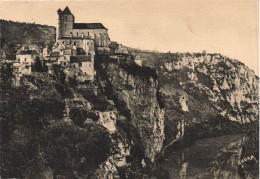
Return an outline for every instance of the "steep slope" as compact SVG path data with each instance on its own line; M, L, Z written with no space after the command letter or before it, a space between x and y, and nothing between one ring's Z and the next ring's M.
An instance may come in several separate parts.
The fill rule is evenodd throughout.
M36 44L40 46L44 47L47 45L51 46L55 42L56 34L56 28L52 26L43 25L37 24L24 23L9 21L4 20L0 20L0 33L1 43L0 48L4 48L6 50L8 59L15 59L16 47L19 43L20 45L27 44Z
M168 146L175 149L177 143L189 144L199 138L235 133L244 133L254 128L252 138L243 151L243 157L258 153L257 145L258 121L258 77L249 69L241 63L218 54L164 54L147 52L142 54L145 58L143 67L136 65L132 59L124 61L117 61L105 56L97 55L95 60L96 80L93 84L80 84L73 79L67 77L61 67L57 67L53 76L46 73L34 73L30 75L25 75L19 79L14 76L11 69L6 67L7 64L1 64L0 83L2 98L0 102L3 107L0 114L2 143L1 154L1 176L6 177L50 178L54 176L58 177L109 178L123 177L135 178L142 177L145 170L152 170L152 164L156 163L159 155L167 151ZM245 171L246 176L250 171Z
M202 137L213 135L219 135L225 133L242 132L242 124L245 125L254 121L258 121L258 84L259 80L252 70L248 69L245 65L238 61L218 54L192 54L188 53L184 54L179 53L173 54L143 54L144 58L149 60L144 61L145 64L156 68L158 72L159 82L165 103L165 134L166 138L165 145L181 137L191 138Z
M1 175L5 177L18 177L41 178L45 176L67 177L100 178L124 176L131 173L134 177L142 175L131 172L139 170L143 165L150 164L154 161L155 157L161 150L164 138L164 111L158 100L158 83L155 71L148 68L139 68L138 74L134 74L128 71L126 66L122 64L106 63L96 63L98 76L95 84L79 84L66 77L61 68L55 68L54 76L46 73L35 73L18 78L11 74L11 69L6 67L6 64L1 64L1 85L1 92L6 96L0 99L1 105L6 106L1 111L1 133L4 138L1 151L2 157ZM152 76L140 73L146 72L151 71ZM20 158L20 162L16 163L15 158ZM19 94L24 95L19 101ZM21 146L25 147L26 151L21 150ZM31 152L30 156L29 147Z
M138 66L133 63L115 63L105 58L102 62L97 62L97 77L102 89L107 96L114 101L115 105L119 111L126 118L119 119L117 126L123 130L125 134L137 150L131 152L139 152L139 159L145 159L148 163L154 161L155 157L161 150L164 138L164 110L159 98L159 87L156 72L148 67L144 68Z

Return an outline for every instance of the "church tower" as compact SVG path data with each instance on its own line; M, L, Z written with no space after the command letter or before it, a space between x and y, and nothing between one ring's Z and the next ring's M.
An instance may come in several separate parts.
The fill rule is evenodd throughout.
M73 26L75 18L74 16L69 9L68 6L62 11L63 10L59 9L58 10L57 12L59 17L58 30L58 39L61 38L66 37L70 37L71 32L72 34Z

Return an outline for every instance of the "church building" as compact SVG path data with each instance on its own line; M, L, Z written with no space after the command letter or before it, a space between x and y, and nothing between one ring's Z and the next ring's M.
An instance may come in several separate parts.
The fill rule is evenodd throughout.
M49 66L49 73L53 73L51 67L56 64L63 66L68 77L76 77L78 81L84 82L85 81L94 81L95 77L94 60L95 54L108 54L110 50L109 46L110 40L108 34L108 29L104 27L101 23L75 23L75 17L67 6L64 10L58 9L58 30L56 43L53 45L52 50L49 55L45 56L47 66Z
M89 51L89 47L91 43L94 43L95 52L100 53L108 53L110 49L109 50L110 39L108 35L108 29L104 27L101 23L75 23L75 18L68 7L66 7L63 11L60 9L57 10L59 22L58 25L58 36L57 41L58 43L62 43L66 45L74 45L79 48L82 48L86 53L90 53Z

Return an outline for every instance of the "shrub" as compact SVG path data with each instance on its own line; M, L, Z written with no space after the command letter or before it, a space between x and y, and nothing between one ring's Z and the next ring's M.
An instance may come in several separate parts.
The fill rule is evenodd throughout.
M198 81L206 86L207 86L211 89L213 89L214 84L208 75L205 75L205 74L198 71L196 71L197 77L198 77Z
M100 164L106 160L108 154L110 153L111 143L108 132L105 132L104 128L100 126L96 125L88 124L85 129L79 128L75 126L67 124L62 123L58 123L46 129L42 135L41 146L46 157L47 165L53 169L54 175L61 175L68 174L72 177L75 170L77 172L82 176L92 171L93 172L98 166Z
M97 121L99 118L99 117L95 112L91 111L87 111L84 109L77 108L74 108L70 109L70 117L74 123L75 124L79 126L84 126L84 123L87 118L89 118L93 120L93 121Z
M129 63L131 64L121 64L120 67L122 68L130 74L134 76L139 76L147 80L150 80L151 76L153 79L157 79L157 75L156 70L149 67L141 67L138 65L134 63Z
M83 97L91 103L93 104L93 110L95 110L104 111L108 109L109 108L107 107L111 105L109 101L106 99L102 97L98 96L94 95L96 94L90 93L83 93Z
M53 86L55 86L55 88L60 95L64 98L72 98L74 97L73 94L67 85L63 85L59 83L57 83Z

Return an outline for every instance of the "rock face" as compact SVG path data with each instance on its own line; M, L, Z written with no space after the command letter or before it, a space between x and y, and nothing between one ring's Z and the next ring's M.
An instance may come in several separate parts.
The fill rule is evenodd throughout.
M110 63L111 64L100 64L103 66L101 68L105 71L107 79L100 79L101 82L104 89L107 88L111 88L108 95L113 95L115 99L114 100L120 107L132 126L136 129L137 134L140 141L143 146L144 151L144 157L148 159L153 162L155 157L160 151L162 147L164 138L164 109L161 108L158 102L157 95L158 97L158 82L156 78L150 77L145 79L140 75L136 75L128 73L125 69L121 68L119 65Z
M126 157L130 155L130 148L126 141L121 137L118 136L117 140L111 137L111 139L113 146L111 155L108 157L106 161L102 163L96 171L94 175L95 176L94 178L102 179L105 178L113 178L118 177L118 168L123 167L125 167L129 165L126 160Z
M259 79L252 70L251 70L242 63L219 54L192 54L188 53L184 54L177 53L175 54L165 54L156 57L158 62L154 62L155 66L158 71L159 83L165 102L165 109L166 141L166 145L177 138L173 136L179 136L180 130L180 122L185 118L185 128L194 127L196 136L201 134L197 130L204 128L212 132L212 130L221 130L224 126L219 125L217 128L213 121L217 117L216 121L232 121L241 124L250 123L257 120L259 115L257 108L258 108L259 85L258 85ZM182 95L187 97L186 101L181 99ZM167 138L171 135L171 141ZM209 120L214 123L210 124ZM201 127L197 126L201 124ZM190 133L189 135L194 135Z
M249 69L242 63L232 59L223 56L218 54L195 55L189 54L180 54L177 58L171 60L175 62L165 62L165 67L169 73L174 74L178 79L178 75L182 72L189 77L184 81L182 86L185 88L187 84L193 82L195 78L198 78L197 84L193 84L201 91L205 91L208 99L216 103L217 110L230 119L238 122L243 123L253 121L257 119L258 111L254 108L258 106L258 78L253 71ZM229 102L228 103L229 109L221 107L220 103L225 101Z
M99 116L99 119L97 123L105 127L110 132L115 132L116 130L116 120L117 118L116 111L107 111L103 112L98 112Z
M72 151L79 150L76 162L83 165L81 159L86 159L93 163L93 152L98 151L96 155L104 154L100 160L88 175L95 176L94 178L116 178L121 177L122 173L127 175L148 167L155 161L157 155L164 152L166 148L181 139L196 139L196 137L209 137L221 131L228 133L242 129L236 126L253 122L258 124L258 78L254 73L241 63L217 54L178 54L169 59L162 55L162 59L157 59L160 63L154 63L156 71L145 64L145 59L142 66L125 62L114 62L97 59L96 64L97 75L95 84L83 84L74 86L46 74L33 74L19 80L21 87L26 86L28 101L35 101L31 107L36 106L37 102L35 99L42 100L47 108L51 103L52 110L48 108L48 113L39 119L49 119L50 124L59 121L64 128L80 135L90 132L91 137L86 144L93 144L93 150L86 155L80 155L87 149L83 144L81 148L75 149L73 147L80 146L82 142L77 145L72 141ZM104 141L102 135L107 136L104 145L108 144L104 151L97 150L94 142ZM184 163L181 168L181 173L185 175L188 165ZM13 130L11 135L20 135L21 132ZM64 163L72 161L69 154ZM64 135L56 137L61 140L65 140ZM105 149L103 145L99 145L101 149ZM70 171L70 175L74 175L74 171ZM101 130L95 133L96 129ZM10 96L10 101L14 100ZM42 105L38 105L41 110ZM53 101L49 98L56 99ZM79 171L76 167L75 171Z

